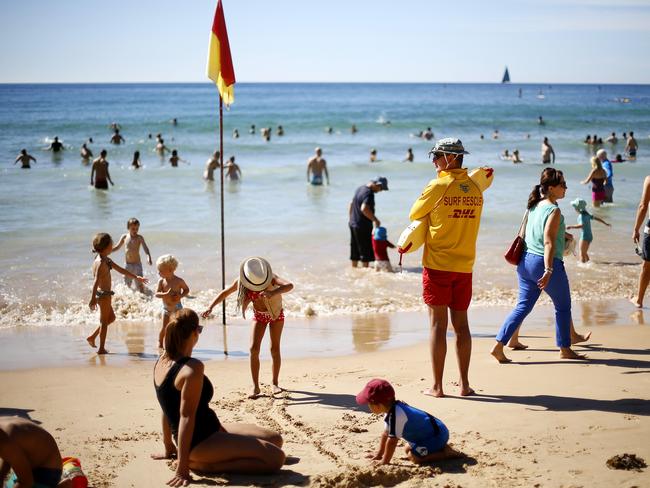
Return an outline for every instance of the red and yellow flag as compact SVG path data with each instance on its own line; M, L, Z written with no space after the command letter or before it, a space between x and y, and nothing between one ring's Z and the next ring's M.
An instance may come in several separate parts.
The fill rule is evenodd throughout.
M234 103L234 90L235 78L228 38L221 0L218 0L210 37L207 67L207 76L216 84L223 102L227 105Z

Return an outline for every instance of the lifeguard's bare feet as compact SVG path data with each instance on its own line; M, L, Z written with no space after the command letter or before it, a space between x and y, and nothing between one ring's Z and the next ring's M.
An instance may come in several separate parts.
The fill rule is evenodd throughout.
M87 341L91 347L96 348L95 339L95 337L90 336L86 339Z
M460 395L463 396L470 396L475 394L475 392L471 387L467 386L460 388Z
M109 352L109 351L103 348L97 351L97 354L102 355L108 354Z
M590 339L592 332L590 331L586 334L582 335L577 333L572 335L571 339L571 343L572 345L588 341Z
M255 387L253 391L248 397L250 399L257 399L260 395L261 391L260 391L259 387Z
M273 385L272 388L272 394L275 395L282 393L285 390L277 385Z
M428 388L422 391L423 394L426 395L440 398L445 397L445 395L442 389L442 387L438 387L434 386L433 388Z

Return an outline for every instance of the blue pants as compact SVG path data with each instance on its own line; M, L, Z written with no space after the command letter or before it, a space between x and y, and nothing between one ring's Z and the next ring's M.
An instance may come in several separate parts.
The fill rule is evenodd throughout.
M497 341L505 345L533 308L541 293L537 283L544 273L544 257L526 252L517 268L519 283L519 296L517 305L505 321L496 337ZM558 347L570 347L571 301L569 284L563 262L555 257L553 263L553 272L545 290L552 300L555 308L556 326L556 343Z

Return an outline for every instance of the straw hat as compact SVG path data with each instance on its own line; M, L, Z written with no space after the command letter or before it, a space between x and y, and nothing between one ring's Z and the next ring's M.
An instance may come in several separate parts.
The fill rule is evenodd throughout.
M251 257L243 261L240 266L240 284L251 291L263 291L272 283L273 275L270 264L264 258L258 257Z

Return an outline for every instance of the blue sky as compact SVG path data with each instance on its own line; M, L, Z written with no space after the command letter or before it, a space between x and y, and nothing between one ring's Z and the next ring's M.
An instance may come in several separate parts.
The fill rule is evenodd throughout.
M504 67L508 64L513 82L650 83L650 0L525 0L511 1L457 0L453 2L418 0L327 0L223 0L237 81L372 82L494 82L500 80ZM217 0L60 0L55 3L42 0L4 1L0 23L0 82L155 82L204 81L208 36Z

